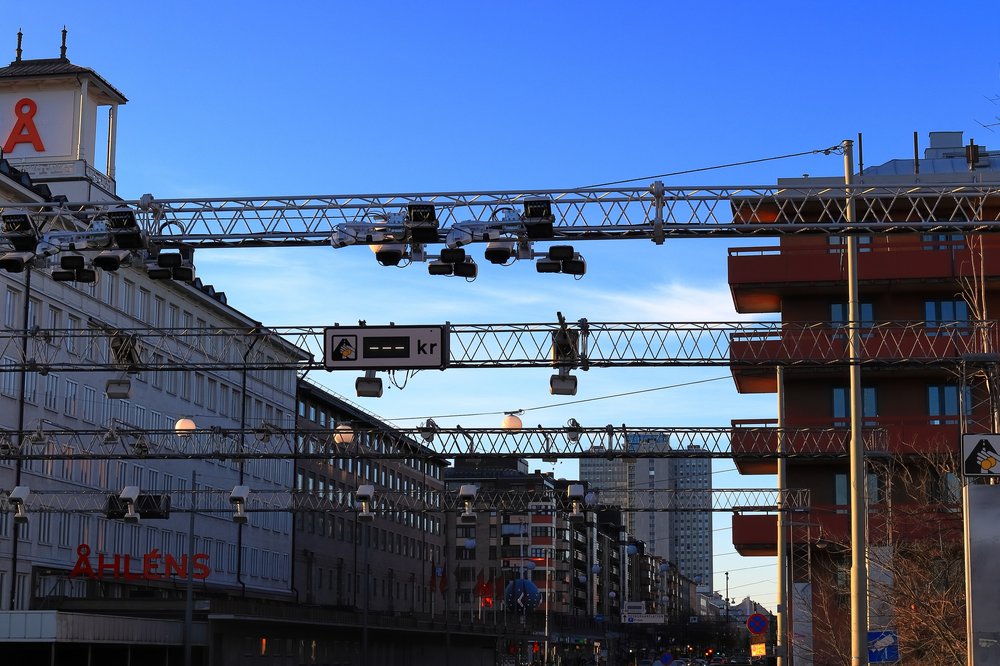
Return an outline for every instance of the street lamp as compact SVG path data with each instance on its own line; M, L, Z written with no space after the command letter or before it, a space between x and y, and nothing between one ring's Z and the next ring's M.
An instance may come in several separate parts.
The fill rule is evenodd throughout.
M353 443L355 435L353 428L350 423L345 422L341 422L335 425L333 439L335 444L342 445L349 445Z
M522 421L517 414L519 412L506 412L501 422L501 428L505 430L514 431L519 431L522 426Z
M174 430L176 435L183 438L189 437L197 428L196 423L189 417L182 417L175 422Z

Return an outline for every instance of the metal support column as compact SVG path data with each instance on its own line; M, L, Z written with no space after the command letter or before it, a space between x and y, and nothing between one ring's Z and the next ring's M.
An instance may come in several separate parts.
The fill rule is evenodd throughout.
M866 524L866 480L862 429L863 407L860 368L860 321L858 264L858 240L856 235L849 231L847 235L847 258L849 301L849 345L851 409L850 470L851 500L851 608L852 666L866 666L868 662L867 638L868 620L866 554L865 528ZM842 144L844 152L845 182L847 189L845 223L850 226L855 220L855 208L854 195L850 188L853 183L853 141L845 140Z
M777 439L777 484L778 490L777 509L777 605L776 650L778 666L789 666L791 662L791 642L788 635L789 618L788 595L789 584L788 577L788 538L784 500L784 492L787 487L785 449L785 435L783 431L785 424L784 387L783 367L779 365L776 369L778 430Z

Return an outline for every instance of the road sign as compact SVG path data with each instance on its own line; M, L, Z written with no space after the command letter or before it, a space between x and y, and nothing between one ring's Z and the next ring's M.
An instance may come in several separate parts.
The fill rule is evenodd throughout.
M377 370L445 368L449 359L448 328L444 326L389 326L385 327L329 327L324 330L324 367L328 370L372 369Z
M647 614L649 613L633 614L623 613L621 621L626 624L661 624L665 623L665 615L661 614Z
M993 477L1000 476L1000 435L992 434L965 434L962 441L963 455L962 471L964 477Z
M646 603L643 601L626 601L623 605L623 611L627 614L642 614L646 613Z
M761 634L768 630L768 621L766 616L760 613L756 613L751 615L747 618L746 625L749 631L754 634Z
M870 631L867 633L868 643L868 661L871 663L878 663L895 662L899 660L898 641L895 630L884 630L882 631Z

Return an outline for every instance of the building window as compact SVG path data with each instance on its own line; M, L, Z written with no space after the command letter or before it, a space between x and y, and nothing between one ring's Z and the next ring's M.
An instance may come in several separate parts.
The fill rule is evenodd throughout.
M828 238L829 253L835 253L846 252L847 246L847 237L839 235L829 235ZM858 247L859 253L872 252L871 242L872 244L872 235L857 235Z
M920 239L925 243L922 248L923 251L961 250L965 248L964 235L960 233L947 234L943 233L935 234L923 234Z
M34 372L26 372L24 375L24 400L29 403L35 404L36 398L36 387L38 374Z
M81 318L71 315L68 318L68 327L66 343L67 351L71 354L77 354L78 347L76 337L82 333L81 328Z
M0 394L10 397L16 397L16 382L18 373L13 370L16 365L16 361L12 358L8 357L3 357L1 365L6 366L0 374Z
M101 278L105 285L105 295L104 299L107 304L113 307L117 301L116 298L116 279L113 272L102 271Z
M194 376L194 403L198 405L205 405L205 381L206 379L204 375L196 372Z
M925 301L925 319L927 327L943 327L964 328L968 327L969 321L968 306L964 300L958 299L956 300L931 300Z
M93 387L85 385L83 393L82 413L81 418L88 423L94 423L95 421L97 399L96 398L96 391Z
M933 490L933 499L942 504L947 505L950 510L959 510L962 499L962 487L961 480L954 472L945 472L938 478L936 486Z
M4 323L7 328L21 328L18 324L18 314L19 292L8 287L6 291L5 308L5 316Z
M138 291L138 296L136 304L136 314L138 319L143 322L148 322L150 314L149 309L150 298L151 294L149 290L140 287Z
M832 393L833 401L832 414L835 421L845 421L850 419L850 393L848 387L834 387ZM877 395L877 389L873 387L863 387L863 416L866 420L863 425L870 426L877 425L877 421L867 419L874 419L878 418Z
M49 305L47 328L54 332L62 329L62 311L55 307Z
M133 313L135 286L131 281L124 279L123 281L122 298L121 309L125 312L129 314Z
M928 390L928 413L931 425L950 425L959 423L959 391L957 385L929 385ZM971 393L967 386L962 399L965 415L969 415L971 411Z
M77 416L78 383L68 379L65 382L65 389L64 412L68 416L73 417Z
M832 327L847 327L849 319L849 304L840 302L842 303L832 303L830 321ZM874 324L874 320L873 307L872 303L859 303L859 309L860 325L864 328L871 328Z
M44 390L44 408L51 411L57 411L58 407L58 390L60 379L59 375L53 374L45 375Z
M867 472L866 500L869 505L881 503L885 501L884 493L885 487L880 476L873 472ZM849 475L845 473L837 473L835 476L835 505L842 507L849 507L851 502L850 495L850 484ZM837 513L847 513L846 509L842 510L838 509Z
M165 300L160 296L154 296L154 304L152 312L152 320L151 322L153 326L158 327L162 326L164 321L166 305Z

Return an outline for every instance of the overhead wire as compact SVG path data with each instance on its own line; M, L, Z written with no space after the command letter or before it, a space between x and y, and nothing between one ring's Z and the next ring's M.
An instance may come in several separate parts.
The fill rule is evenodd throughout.
M394 421L422 420L428 418L440 419L451 418L460 418L511 414L516 414L596 401L625 397L646 393L690 386L698 384L730 379L730 375L692 381L676 384L650 388L577 400L566 401L553 404L530 407L513 410L492 411L484 412L423 416L390 418L385 420Z
M782 155L755 159L678 171L601 183L585 186L579 189L602 187L656 179L701 172L760 163L823 153L825 155L842 153L842 148L839 144L832 147L817 149Z

